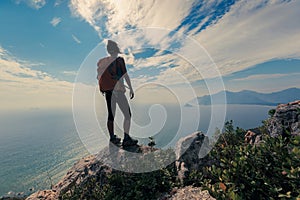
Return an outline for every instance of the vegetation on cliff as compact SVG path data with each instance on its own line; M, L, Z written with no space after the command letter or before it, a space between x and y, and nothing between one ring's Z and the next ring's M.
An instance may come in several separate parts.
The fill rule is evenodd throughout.
M219 161L216 165L203 167L201 170L193 171L186 180L186 184L190 184L202 187L209 190L210 194L218 199L276 199L281 198L286 199L300 197L300 136L290 135L286 137L271 137L267 134L265 125L260 128L263 140L260 144L253 145L244 143L244 137L245 131L239 128L233 129L232 123L227 123L227 130L219 140L208 156Z
M116 171L107 176L104 184L98 182L96 177L92 178L79 188L74 187L71 192L60 195L62 199L79 199L83 198L104 199L157 199L165 194L170 192L172 188L190 185L207 189L211 195L218 199L279 199L300 198L300 136L292 135L273 137L268 136L266 125L259 127L262 140L259 144L254 145L245 143L244 136L246 131L240 128L234 128L232 121L226 123L225 130L215 146L204 159L214 161L209 164L204 164L196 170L190 171L182 183L177 178L177 174L176 170L172 164L165 168L154 172L134 174Z

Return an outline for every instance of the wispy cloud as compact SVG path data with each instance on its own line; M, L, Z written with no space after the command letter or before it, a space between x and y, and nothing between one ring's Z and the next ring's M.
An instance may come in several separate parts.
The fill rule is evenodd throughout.
M78 71L63 71L62 74L69 76L76 76L77 72Z
M35 70L30 67L38 64L27 61L23 61L15 57L10 53L6 50L0 46L0 94L2 98L0 100L0 109L13 109L35 107L41 107L45 108L54 107L63 107L70 106L71 102L70 101L72 89L72 83L67 82L63 81L57 79L45 72L39 70ZM57 99L60 99L59 104Z
M72 33L72 37L75 42L79 44L82 42L73 34Z
M18 4L23 2L25 3L30 7L35 9L39 9L45 6L46 2L46 0L13 0Z
M260 74L252 75L242 78L233 79L233 81L256 81L270 79L274 79L278 78L294 76L299 76L300 78L300 73L292 73L288 74Z
M129 27L163 27L169 29L174 29L180 24L182 20L189 12L193 4L193 1L179 1L169 0L159 1L155 0L143 1L136 0L122 1L115 1L105 0L101 1L95 0L70 0L70 7L73 14L85 20L98 31L100 35L103 34L103 28L104 26L108 33L117 33L125 30Z
M0 56L4 56L6 52L6 50L0 46Z
M62 21L61 18L57 17L54 17L50 22L52 25L53 26L55 27Z
M156 0L142 1L134 0L124 1L70 0L70 7L73 14L88 22L99 34L101 38L121 33L126 30L130 29L148 27L157 27L168 31L160 37L154 32L136 32L132 35L128 34L126 38L120 38L119 42L123 48L141 48L148 43L160 47L169 48L179 39L183 39L177 43L181 50L175 53L187 56L196 66L190 64L182 59L174 59L170 57L170 63L177 67L167 68L155 77L159 80L169 80L173 83L177 83L173 77L165 78L172 70L191 81L218 76L211 70L214 65L206 54L205 49L210 54L222 75L227 75L270 60L288 58L300 58L300 26L297 20L300 16L298 9L300 5L300 1L294 0L289 1L277 0L265 0L237 1L233 4L228 5L222 1L215 0L200 2L196 0L182 1L167 0L163 1ZM183 32L192 37L204 47L204 51L196 52L191 43L185 42ZM156 57L143 60L155 65L162 65L162 55L156 55ZM138 62L146 67L151 67L147 63L131 57L131 62ZM202 77L195 73L195 67L205 72ZM209 17L198 17L197 9L204 13Z
M270 60L286 58L300 58L300 49L298 48L300 44L300 26L296 19L300 17L300 13L296 10L300 5L300 1L283 1L279 0L269 1L254 0L252 1L240 1L235 4L227 14L214 25L194 36L208 51L218 66L222 74L226 75Z
M55 0L54 7L58 7L56 6L62 5L60 4L64 1L62 0Z

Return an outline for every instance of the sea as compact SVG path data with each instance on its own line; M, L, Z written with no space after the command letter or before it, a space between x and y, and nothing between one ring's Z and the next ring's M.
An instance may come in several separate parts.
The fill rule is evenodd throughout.
M48 189L65 175L68 169L73 166L76 161L91 153L81 140L82 136L76 127L72 111L70 110L54 110L33 109L25 111L10 111L0 113L0 196L27 195L41 189ZM140 139L140 143L147 144L149 135L154 138L157 146L163 148L173 146L179 138L199 130L205 133L208 129L212 118L219 114L217 113L211 113L211 106L188 107L184 106L180 107L172 105L168 106L156 105L145 105L141 106L132 106L132 123L131 134L135 137ZM246 129L254 128L261 125L263 120L268 117L268 111L274 107L270 106L252 105L226 105L225 120L233 120L234 125ZM106 113L102 112L96 112L99 117L99 125L102 126L102 130L105 131ZM122 117L116 118L116 126L117 134L122 138ZM121 116L118 112L116 116Z

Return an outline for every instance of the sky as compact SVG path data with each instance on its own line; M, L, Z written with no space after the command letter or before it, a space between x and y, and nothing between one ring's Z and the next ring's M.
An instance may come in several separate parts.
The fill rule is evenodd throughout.
M194 95L199 96L224 89L232 91L251 90L267 93L293 87L300 87L300 25L298 21L300 17L300 0L210 0L206 1L194 0L51 0L1 0L0 5L0 110L54 108L68 108L72 106L73 90L77 83L93 89L97 88L96 75L96 63L99 58L105 56L105 42L109 39L113 39L119 44L137 95L144 97L144 101L155 102L166 101L162 88L167 88L184 101L189 101ZM85 70L90 74L84 78L87 82L80 79ZM152 88L151 95L142 88Z

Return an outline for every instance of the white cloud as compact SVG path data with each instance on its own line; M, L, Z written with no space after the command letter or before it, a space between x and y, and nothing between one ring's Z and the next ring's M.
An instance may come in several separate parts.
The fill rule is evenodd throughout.
M54 7L60 6L63 1L64 0L56 0L54 4Z
M64 75L71 76L76 76L77 75L77 71L64 71L62 72Z
M75 42L79 44L82 42L73 34L72 33L72 37Z
M46 2L46 0L16 0L14 1L18 4L22 2L26 3L26 4L32 8L37 9L39 9L45 6Z
M179 66L163 72L156 78L163 81L170 80L170 83L177 83L174 77L167 78L170 70L175 71L191 81L203 78L210 78L218 75L213 69L214 65L206 54L205 49L209 53L217 65L219 70L222 75L227 75L270 60L288 58L300 58L300 25L298 22L300 15L299 9L300 5L300 1L294 0L289 1L275 0L248 0L244 1L237 1L224 16L201 32L196 33L200 25L210 20L205 18L194 30L187 31L188 27L183 25L173 37L163 34L158 37L159 28L157 32L153 31L138 32L133 31L124 38L125 33L117 40L124 49L128 48L132 50L142 48L148 43L153 44L157 47L170 47L171 43L179 39L182 46L181 50L175 52L181 55L187 55L188 59L201 71L202 76L198 74L193 66L182 59L172 59L157 55L152 58L142 60L138 60L130 55L128 57L128 62L137 65L136 69L161 64L163 59L170 59L172 64ZM130 28L157 27L168 31L167 33L179 26L190 11L196 1L167 0L163 1L154 0L144 1L133 0L129 1L105 0L101 1L93 0L70 0L70 6L71 10L74 15L86 21L98 31L100 37L105 30L112 35L119 33ZM195 51L194 44L188 43L182 36L185 31L205 48L200 52ZM204 1L201 9L205 10L216 9L215 5L219 2L218 0Z
M139 1L135 0L129 1L100 1L87 1L71 0L70 7L74 15L80 17L86 21L98 31L101 37L104 28L112 35L116 36L116 40L121 48L131 51L135 51L140 49L147 48L147 42L150 46L152 45L159 49L161 48L167 50L172 42L175 41L182 36L184 30L179 30L176 35L172 37L168 37L167 34L172 30L179 26L184 18L188 15L193 5L194 1L172 1L174 0L158 1L153 0L145 1ZM162 55L159 53L152 57L144 59L135 59L131 53L128 55L124 56L128 64L134 65L134 70L146 69L148 67L164 67L166 68L172 65L179 66L168 70L173 71L175 70L177 75L180 74L191 81L199 80L199 75L196 69L184 60L179 58L176 54ZM166 80L175 81L170 83L179 83L174 80L182 80L182 76L177 79L169 75L173 73L170 73L162 71L156 79L166 82ZM148 30L124 32L129 26L139 28L146 27L158 27ZM151 77L144 76L143 82L146 81L151 80ZM208 9L214 6L213 4L207 3L206 8ZM208 58L205 52L202 51L203 56L207 62ZM121 35L114 35L116 33L121 33Z
M79 17L86 21L97 30L101 34L104 27L108 30L109 33L115 33L125 31L127 26L136 27L163 27L169 29L174 29L180 24L182 19L185 17L192 6L193 1L182 1L166 0L162 1L152 0L143 1L135 0L126 1L110 0L104 0L100 1L96 0L70 0L70 6L71 10L74 15Z
M208 28L202 32L194 36L202 44L203 44L217 64L222 74L226 75L270 60L286 58L300 58L300 26L297 20L300 16L298 9L300 5L299 1L284 2L280 1L267 1L268 3L264 5L264 1L257 0L253 1L238 1L225 16L216 24Z
M70 107L71 105L72 83L67 82L58 80L50 75L42 71L38 70L34 70L29 67L37 65L35 63L31 63L27 61L23 61L18 59L13 56L7 51L0 46L0 93L1 97L0 102L0 109L27 109L32 107L49 108L53 108Z
M70 3L70 8L73 15L81 18L88 22L90 25L94 27L96 31L100 32L101 30L99 26L101 25L95 21L105 16L105 12L104 7L105 9L104 3L101 2L103 1L93 0L71 0ZM100 20L99 20L100 22L102 21Z
M300 76L300 73L293 73L291 74L260 74L252 75L242 78L233 79L233 81L256 81L269 79L273 79L285 77L294 76Z
M4 56L5 52L6 53L5 49L3 49L0 45L0 56Z
M52 25L53 26L55 27L61 22L61 18L57 17L54 17L50 22Z

